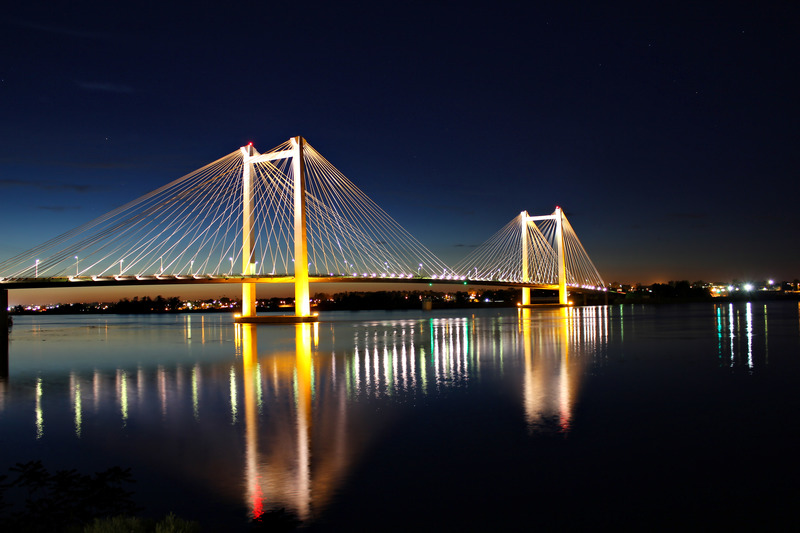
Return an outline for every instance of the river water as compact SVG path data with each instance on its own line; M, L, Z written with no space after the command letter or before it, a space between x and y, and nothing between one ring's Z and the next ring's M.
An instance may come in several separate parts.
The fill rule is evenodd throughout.
M234 325L226 314L18 316L10 336L7 368L0 380L0 475L16 463L40 459L48 470L74 469L87 474L116 466L132 469L136 501L153 517L169 512L201 522L208 531L246 529L251 518L283 508L315 531L588 529L602 527L742 529L778 527L793 516L800 492L800 310L796 301L666 306L631 305L565 308L325 313L318 325Z

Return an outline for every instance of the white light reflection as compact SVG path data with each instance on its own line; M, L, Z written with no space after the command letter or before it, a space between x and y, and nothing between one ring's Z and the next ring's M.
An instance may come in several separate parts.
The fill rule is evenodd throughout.
M199 421L199 400L198 396L199 380L199 375L200 369L199 364L195 364L192 370L192 405L193 415L195 419Z
M138 403L141 408L144 401L145 396L146 380L145 373L144 369L140 366L137 370L137 393Z
M375 394L376 396L380 395L380 380L379 357L379 351L377 339L377 334L375 344L373 348L373 362L374 376Z
M722 363L723 347L723 337L722 315L722 311L721 307L715 305L716 311L716 325L718 341L718 357L720 360L720 364Z
M764 319L764 338L765 348L764 346L765 352L765 364L769 364L769 358L768 343L769 337L768 330L767 307L765 303L763 307Z
M752 370L753 368L753 351L752 347L753 325L752 309L752 305L749 301L746 305L746 332L747 336L748 356L748 368Z
M401 366L400 373L402 380L401 384L404 388L409 389L410 385L408 374L407 352L405 344L405 329L403 329L402 333L399 357ZM398 355L397 345L395 344L393 350L395 361L397 361Z
M393 390L393 385L392 374L391 370L393 367L390 363L386 335L384 337L383 349L384 385L385 383L386 393L390 396L392 396Z
M750 301L743 304L735 305L731 303L724 307L716 307L716 323L718 339L718 354L721 364L726 359L728 363L728 367L732 369L739 365L747 368L748 372L753 373L759 364L768 364L768 316L766 304L756 309ZM758 339L764 337L763 358L759 358L760 354ZM760 309L763 313L763 336L761 332L762 322L757 315ZM722 342L727 338L727 343Z
M79 379L75 372L71 372L69 377L70 383L71 402L74 415L74 422L75 434L79 439L81 436L82 422L82 415L81 392Z
M421 362L420 367L420 371L421 389L423 394L427 394L428 382L427 375L426 362L427 358L426 353L424 348L420 348L420 352L419 359Z
M165 368L160 364L157 369L157 375L158 391L161 408L162 418L166 418L167 410L167 376Z
M117 395L119 402L123 428L126 426L128 418L128 402L127 379L127 375L125 371L121 369L117 369L116 376L116 383Z
M730 303L728 313L729 328L730 350L730 367L733 367L735 363L734 348L734 333L735 329L734 318L734 308L732 303Z
M101 376L98 370L95 370L93 374L93 385L92 389L93 395L93 404L94 412L97 413L99 408L100 398Z
M391 365L392 369L399 369L398 358L398 354L397 350L396 339L392 346L392 350ZM391 373L393 378L392 385L394 390L397 390L399 386L398 381L402 376L402 374L396 371Z
M233 366L230 368L229 377L230 401L231 421L232 425L236 423L238 411L237 398L236 375L235 369Z
M35 416L36 438L37 440L43 437L44 426L42 405L41 400L43 393L42 378L37 376L35 392Z

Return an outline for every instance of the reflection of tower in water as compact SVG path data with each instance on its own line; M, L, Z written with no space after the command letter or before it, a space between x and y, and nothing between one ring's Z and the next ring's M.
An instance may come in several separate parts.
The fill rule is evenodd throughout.
M246 443L245 474L247 505L255 519L270 510L285 508L295 513L302 520L310 518L313 505L324 506L348 462L343 424L346 422L342 402L319 403L317 417L320 423L315 425L312 405L316 383L314 365L312 359L312 338L317 339L316 330L318 324L295 324L295 350L278 353L273 352L260 361L258 355L257 326L253 324L237 324L237 336L240 341L243 366L243 394ZM270 411L263 417L264 395L269 395Z
M530 430L549 428L565 432L570 430L573 410L586 365L591 364L590 354L597 353L598 345L608 342L608 307L562 307L557 309L545 309L533 311L528 308L519 308L519 328L522 338L525 371L523 400L527 422Z

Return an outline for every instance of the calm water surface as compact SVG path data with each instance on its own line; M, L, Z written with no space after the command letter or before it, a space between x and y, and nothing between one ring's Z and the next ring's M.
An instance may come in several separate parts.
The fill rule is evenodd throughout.
M800 494L800 315L797 302L712 305L583 307L568 309L326 313L316 325L233 325L231 316L221 314L17 317L10 339L7 369L0 379L0 474L18 462L41 459L50 471L75 468L87 474L117 465L132 468L137 500L152 516L170 512L202 522L208 531L245 529L250 518L281 507L298 515L310 529L327 531L584 529L608 526L634 526L651 529L750 528L778 527L791 518Z

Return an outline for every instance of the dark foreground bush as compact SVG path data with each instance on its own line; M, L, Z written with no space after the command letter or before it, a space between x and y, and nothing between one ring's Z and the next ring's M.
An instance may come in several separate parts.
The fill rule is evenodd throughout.
M78 531L95 519L121 515L135 515L139 510L132 499L132 492L124 488L133 482L130 470L116 467L90 475L79 474L76 470L62 470L52 474L45 469L40 461L32 461L9 468L10 475L0 476L0 530L20 532L55 531Z
M184 520L171 513L162 520L157 522L136 517L119 516L101 519L97 518L90 524L84 527L82 533L196 533L200 531L198 523Z
M57 471L54 475L47 471L39 460L26 463L19 463L9 469L10 475L0 475L0 532L29 533L47 532L86 533L196 533L202 530L198 523L182 519L171 513L159 521L147 519L136 516L141 510L132 499L133 492L125 489L128 485L134 483L130 470L116 467L90 475L79 474L76 470ZM295 530L302 522L293 514L281 509L265 513L250 524L254 531L282 532Z

